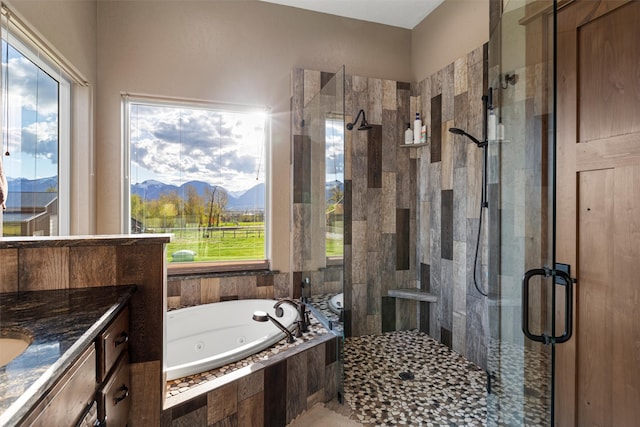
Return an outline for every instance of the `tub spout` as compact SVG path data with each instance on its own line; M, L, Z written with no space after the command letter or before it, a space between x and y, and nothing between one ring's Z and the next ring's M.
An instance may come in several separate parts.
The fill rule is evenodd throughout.
M275 312L277 317L281 317L284 315L283 310L280 306L285 303L287 303L293 306L297 309L298 313L298 321L297 321L299 336L301 336L303 332L308 332L309 320L306 308L306 304L301 301L297 301L290 299L286 298L278 301L274 306Z
M262 311L256 311L253 315L253 321L264 322L270 321L282 331L286 334L287 338L287 343L294 343L295 339L291 332L278 321L267 313Z

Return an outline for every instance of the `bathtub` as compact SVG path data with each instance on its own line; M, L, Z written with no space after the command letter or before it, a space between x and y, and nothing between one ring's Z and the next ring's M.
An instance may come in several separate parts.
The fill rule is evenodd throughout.
M286 337L272 322L257 322L252 319L253 312L264 310L290 330L294 329L297 316L296 308L288 304L283 304L284 316L280 318L276 317L274 308L275 300L236 300L207 304L167 312L167 322L166 373L169 380L203 372L243 359L268 347Z

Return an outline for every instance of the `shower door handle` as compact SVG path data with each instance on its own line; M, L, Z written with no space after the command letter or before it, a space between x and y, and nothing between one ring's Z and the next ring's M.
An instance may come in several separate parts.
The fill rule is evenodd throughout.
M540 268L527 271L523 276L522 281L522 330L525 336L530 340L547 344L554 343L558 344L568 341L572 335L573 294L573 285L574 281L567 272L557 269L554 271L548 268ZM549 277L553 275L563 280L560 282L554 281L554 283L563 285L565 288L565 329L562 335L558 336L550 336L544 333L540 335L533 334L530 330L529 325L529 282L532 277L537 276ZM551 309L555 310L555 306Z
M538 268L529 270L523 275L522 282L522 330L525 336L530 340L547 344L550 342L550 337L545 334L539 335L534 334L530 331L529 324L529 282L532 277L537 276L549 277L549 270L547 269Z

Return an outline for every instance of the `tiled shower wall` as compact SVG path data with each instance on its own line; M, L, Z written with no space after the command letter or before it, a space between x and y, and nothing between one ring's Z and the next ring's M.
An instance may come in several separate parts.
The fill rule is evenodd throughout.
M488 300L476 291L473 281L474 260L481 200L482 150L463 136L456 136L447 131L451 127L462 128L479 140L483 138L483 108L482 95L486 93L488 49L485 44L412 87L412 94L423 116L429 118L432 137L429 147L421 148L418 169L419 192L418 239L418 256L421 288L438 296L438 302L430 307L428 315L429 334L482 367L486 368L488 332ZM483 221L483 235L480 243L477 276L480 287L487 291L488 238L487 233L488 216L485 209ZM421 310L421 328L427 328L427 310Z
M366 131L345 131L345 264L344 277L345 307L352 307L346 314L345 333L356 336L418 327L482 367L486 367L488 328L487 300L474 289L473 268L480 209L482 165L482 151L465 138L449 134L448 127L459 127L482 139L482 96L485 92L487 71L487 46L481 46L421 82L412 84L360 76L345 76L345 121L349 121L363 108L373 129ZM305 103L331 78L331 74L307 70L294 70L292 74L292 128L294 175L294 189L303 184L305 162L295 152L305 153L302 120ZM407 122L412 122L418 111L429 126L430 143L420 147L401 147ZM436 295L439 301L434 304L387 298L387 291L393 288L418 288ZM486 286L487 268L487 232L481 240L478 273L482 286ZM322 283L324 272L297 272L294 263L294 295L298 277L316 273L315 280ZM294 222L293 236L302 242L305 234ZM294 213L302 201L294 201Z

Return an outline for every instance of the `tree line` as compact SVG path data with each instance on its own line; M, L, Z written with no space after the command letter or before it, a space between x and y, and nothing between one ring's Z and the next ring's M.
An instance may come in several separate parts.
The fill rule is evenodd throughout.
M212 189L206 188L202 197L193 186L189 185L185 189L183 198L175 191L163 193L156 199L146 200L136 194L131 194L131 212L132 218L142 223L148 223L151 219L155 219L155 225L165 228L182 227L189 225L196 225L200 227L219 227L221 223L228 219L225 214L225 208L228 202L228 193L221 187L216 186Z

